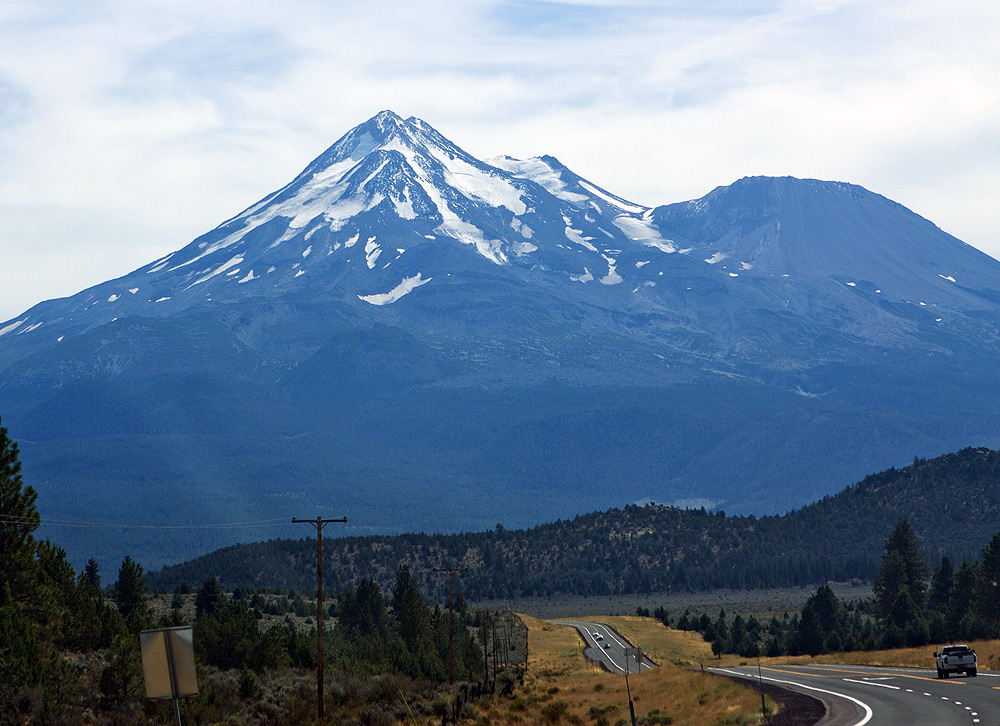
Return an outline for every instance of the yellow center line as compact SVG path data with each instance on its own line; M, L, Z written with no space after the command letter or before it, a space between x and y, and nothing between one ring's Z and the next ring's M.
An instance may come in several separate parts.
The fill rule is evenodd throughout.
M880 677L896 677L937 682L940 679L895 672L876 672L845 669L829 668L824 668L824 672L845 673L853 675L863 675L869 677L877 676ZM785 670L768 666L763 666L762 669L783 673L795 675L801 675L819 678L836 677L838 676L828 676L824 674L809 673L801 671L797 671ZM966 685L964 682L949 680L943 681L954 685Z

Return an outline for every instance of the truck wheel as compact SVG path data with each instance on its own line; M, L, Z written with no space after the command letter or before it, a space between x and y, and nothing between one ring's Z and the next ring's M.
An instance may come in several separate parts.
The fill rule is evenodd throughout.
M938 679L942 679L943 677L943 672L941 668L937 668L937 677Z
M967 674L971 677L976 677L977 675L977 670L975 669L972 670Z
M949 673L947 670L943 670L943 677L946 679L950 678L949 677Z

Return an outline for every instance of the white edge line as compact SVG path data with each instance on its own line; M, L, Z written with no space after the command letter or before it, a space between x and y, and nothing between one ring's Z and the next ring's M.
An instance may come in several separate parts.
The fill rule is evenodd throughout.
M768 677L763 679L771 682L789 685L793 685L797 687L843 698L852 702L862 707L866 715L859 721L850 726L863 726L869 722L873 716L872 709L866 704L858 699L845 694L809 686L802 684ZM724 669L712 669L714 670L734 675L741 678L753 680L753 676L737 672Z
M900 687L871 681L859 680L844 678L843 681L852 683L868 685L890 689L895 690L901 690Z

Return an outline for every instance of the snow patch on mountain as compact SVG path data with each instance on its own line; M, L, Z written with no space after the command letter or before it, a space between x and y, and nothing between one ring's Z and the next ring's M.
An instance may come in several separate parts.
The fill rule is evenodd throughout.
M29 318L25 318L14 322L0 329L0 336L5 334L14 330L26 321Z
M666 253L673 253L677 250L670 240L666 240L662 237L649 220L622 215L612 220L613 224L621 230L629 239L660 250Z
M423 279L421 273L417 273L417 275L403 279L398 285L388 292L368 295L358 295L358 298L363 301L378 306L386 305L395 302L418 287L430 282L433 278L429 278Z
M501 156L486 160L487 162L514 175L537 183L559 199L572 203L580 203L588 200L585 195L569 191L566 184L557 171L540 158L532 158L525 160L520 160L507 156Z
M241 264L244 258L242 254L233 257L213 271L197 279L184 289L189 289L194 286L200 284L225 272L237 265Z
M397 215L402 219L409 220L415 219L418 215L414 209L412 201L409 195L409 189L403 191L401 200L393 197L393 201Z
M471 164L457 158L441 158L441 154L435 153L446 169L445 181L468 197L484 202L492 206L503 206L519 216L525 213L527 208L522 199L522 192L500 176L484 172Z
M647 211L647 208L632 204L621 199L604 192L593 185L581 179L578 183L587 191L605 201L627 212L640 213Z
M576 229L571 226L571 220L564 216L563 220L566 225L565 232L565 236L571 241L582 246L591 251L598 252L598 248L591 243L592 237L584 237L582 231Z
M375 264L382 251L377 242L375 236L371 236L367 241L365 248L366 262L369 269L374 269Z
M474 225L463 220L451 213L449 218L434 230L443 235L449 236L465 244L473 245L479 254L498 265L506 264L508 259L501 249L501 240L487 240L480 229Z
M609 270L607 274L599 280L600 283L606 285L614 285L623 282L623 278L616 272L616 259L605 255L602 256L608 264Z

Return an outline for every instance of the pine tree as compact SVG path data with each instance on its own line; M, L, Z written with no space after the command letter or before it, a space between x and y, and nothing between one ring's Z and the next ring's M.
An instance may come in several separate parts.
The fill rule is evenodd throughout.
M916 536L908 522L904 518L897 525L885 544L885 552L880 570L873 583L873 593L878 614L887 627L901 632L912 631L916 639L920 640L919 633L926 631L924 616L929 568ZM920 643L911 642L914 646Z
M802 611L801 619L798 624L796 636L797 649L800 654L816 655L826 652L824 635L817 612L813 604L807 602Z
M79 585L82 589L90 593L96 598L103 598L103 594L101 590L101 578L98 563L92 558L88 560L83 572L80 576Z
M963 561L956 573L946 615L946 624L947 640L962 640L971 639L979 634L979 628L974 607L974 597L970 597L970 593L974 593L980 588L979 584L982 578L980 563Z
M950 558L944 555L932 578L927 604L928 614L942 613L947 607L954 581L954 568Z
M983 550L980 563L979 578L975 599L976 605L976 611L983 625L988 629L990 636L1000 628L1000 533L997 533Z
M196 613L197 618L214 613L222 608L225 603L225 597L216 577L210 577L205 579L202 586L199 590L195 601Z
M37 544L32 534L40 525L40 518L35 505L37 495L32 487L23 485L17 444L8 437L7 429L0 425L0 606L12 601L22 602L30 593L37 578Z
M148 604L148 587L144 578L143 568L132 560L130 556L125 556L119 571L118 579L112 587L111 596L123 618L127 620L133 630L139 630L147 624L151 617L151 611Z

